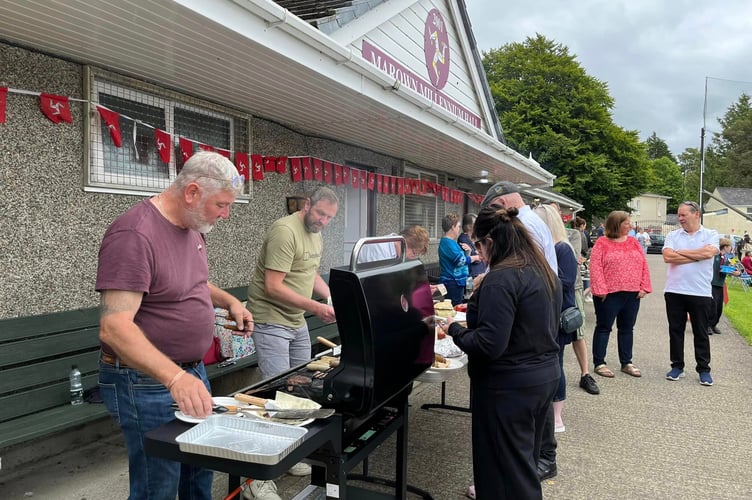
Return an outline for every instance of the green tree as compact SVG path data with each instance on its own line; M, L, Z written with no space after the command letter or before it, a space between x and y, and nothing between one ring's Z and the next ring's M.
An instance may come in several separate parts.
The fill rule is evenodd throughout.
M706 148L705 171L707 178L703 184L706 190L711 191L716 187L752 187L752 99L746 94L742 94L736 102L729 106L724 116L718 119L723 131L713 134L712 143Z
M528 38L522 43L511 43L483 54L483 61L498 115L510 145L522 154L531 154L545 168L557 176L555 186L564 194L582 203L589 217L604 216L614 209L627 209L628 200L644 191L648 178L648 158L636 131L625 131L613 123L611 113L614 103L606 84L588 75L565 46L538 35Z
M678 156L678 163L684 179L683 185L684 191L681 202L687 200L699 201L699 183L701 159L701 154L699 148L688 148Z
M682 170L679 165L666 156L663 156L651 161L650 170L649 183L646 190L651 193L671 197L667 204L667 209L668 213L675 212L680 202L684 201L684 191Z
M669 149L665 141L657 136L657 135L654 131L651 136L645 141L647 155L649 159L654 160L661 158L667 158L676 164L676 159Z

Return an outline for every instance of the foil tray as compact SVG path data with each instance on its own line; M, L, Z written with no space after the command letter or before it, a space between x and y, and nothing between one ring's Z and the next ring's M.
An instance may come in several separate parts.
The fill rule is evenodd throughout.
M279 424L257 420L216 415L209 418L176 437L181 451L240 461L270 465L277 464L299 445L307 432L306 428Z

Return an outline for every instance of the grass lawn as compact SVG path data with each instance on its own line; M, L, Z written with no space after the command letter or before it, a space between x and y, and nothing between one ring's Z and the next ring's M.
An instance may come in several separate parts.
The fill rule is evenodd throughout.
M727 278L727 285L729 298L729 302L724 307L723 312L737 331L745 338L750 345L752 345L752 287L746 292L738 282L733 282Z

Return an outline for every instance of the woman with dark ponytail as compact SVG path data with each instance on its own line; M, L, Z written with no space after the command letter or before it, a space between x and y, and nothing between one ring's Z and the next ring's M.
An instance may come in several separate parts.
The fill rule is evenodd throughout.
M469 357L468 371L471 381L473 466L476 499L541 498L542 494L536 465L547 409L557 388L560 374L558 359L559 348L557 338L562 297L559 281L525 227L516 216L519 210L489 207L482 210L476 220L472 237L477 250L490 266L490 270L468 303L467 328L450 321L442 327Z

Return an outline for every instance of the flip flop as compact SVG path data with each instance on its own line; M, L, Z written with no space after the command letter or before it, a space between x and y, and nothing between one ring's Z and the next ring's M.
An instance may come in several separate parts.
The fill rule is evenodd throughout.
M602 364L600 365L599 365L594 368L594 372L599 375L608 378L612 378L616 375L611 371L606 364Z

